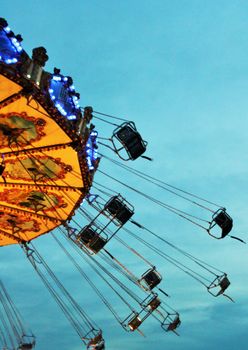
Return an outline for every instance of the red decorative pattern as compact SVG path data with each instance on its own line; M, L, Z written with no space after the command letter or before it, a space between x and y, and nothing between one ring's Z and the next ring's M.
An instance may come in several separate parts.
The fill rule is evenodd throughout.
M60 158L56 158L45 156L35 155L35 157L29 157L25 156L19 157L15 159L10 159L5 161L6 166L4 174L6 179L24 181L30 182L39 181L46 182L50 181L55 181L59 179L63 179L66 177L66 173L72 171L71 165L63 163Z
M34 232L39 232L40 230L40 226L38 222L36 220L32 219L31 220L24 216L18 215L19 216L6 213L0 211L0 225L2 229L7 231L8 232L16 233L18 236L18 232L24 233L33 231Z
M35 211L35 212L42 211L52 211L54 212L60 208L65 208L69 205L63 201L63 197L55 193L51 192L46 193L38 191L33 191L22 189L17 188L15 189L4 189L4 191L0 193L0 202L4 202L12 205L17 206L23 209Z
M29 116L24 112L19 113L17 112L13 112L5 114L0 114L0 148L6 147L12 144L14 145L18 144L18 146L22 146L26 145L35 141L39 141L42 137L46 135L44 131L44 128L46 124L45 120L41 118L37 118Z

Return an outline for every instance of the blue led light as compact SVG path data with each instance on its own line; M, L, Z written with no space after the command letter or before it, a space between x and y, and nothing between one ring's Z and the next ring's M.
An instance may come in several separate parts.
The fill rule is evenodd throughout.
M86 151L86 158L89 171L90 170L94 170L95 168L94 163L95 165L95 161L98 159L97 146L97 137L98 133L96 131L92 131L90 134L86 144L86 148L85 153Z
M8 64L16 63L18 60L15 58L11 58L13 59L7 59L3 61Z
M12 31L11 30L8 26L4 28L2 29L4 30L0 30L0 54L1 52L0 59L1 61L7 64L13 64L17 63L20 57L20 54L23 49L22 48L17 38L13 36L13 37L8 34Z
M76 116L75 115L71 115L66 118L69 120L76 120Z
M68 86L68 82L69 78L61 75L55 74L50 81L50 85L48 91L50 95L51 100L54 101L55 106L61 114L69 120L77 120L77 117L80 112L79 109L80 109L79 100L75 93L75 89L73 85Z
M56 81L61 81L62 78L59 76L53 76L53 78L52 79Z

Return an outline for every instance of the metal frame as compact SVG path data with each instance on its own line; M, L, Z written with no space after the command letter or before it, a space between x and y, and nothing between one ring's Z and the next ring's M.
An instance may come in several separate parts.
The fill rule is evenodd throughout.
M228 278L226 273L224 273L220 276L217 276L210 284L207 288L208 292L215 297L219 296L220 295L224 294L225 291L229 286L231 284ZM214 289L218 287L220 287L220 288L216 293L212 291Z
M90 223L82 228L76 235L75 231L69 236L79 247L85 251L90 255L98 253L103 247L97 251L92 250L91 246L97 243L98 239L105 242L103 246L120 230L125 223L121 223L120 219L118 218L118 214L122 211L124 206L132 215L130 217L134 214L134 207L128 202L120 195L111 197L109 201L104 205L102 210L100 205L95 198L92 202L88 201L91 206L99 212L94 219L90 221ZM111 215L107 210L107 204L115 197L119 199L120 204L124 204L120 209L115 215ZM88 244L84 244L80 239L83 232L84 232L88 229L95 233L95 237ZM98 219L100 215L104 215L109 221L103 225ZM115 224L116 228L115 230L110 230L109 227L111 223ZM108 234L104 231L108 230L108 228L110 233Z
M132 332L139 328L140 325L160 306L161 302L157 294L153 293L148 295L140 304L141 308L140 312L134 311L125 318L121 323L122 327L127 331L131 331ZM133 325L132 327L132 323L133 321Z

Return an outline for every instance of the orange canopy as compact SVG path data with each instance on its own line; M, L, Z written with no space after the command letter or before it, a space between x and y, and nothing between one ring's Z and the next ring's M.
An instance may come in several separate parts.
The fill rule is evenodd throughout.
M1 246L29 241L55 228L71 218L74 212L88 192L91 184L91 177L87 165L84 152L74 145L78 137L71 121L71 124L50 105L47 106L41 92L36 86L31 93L24 89L22 81L17 82L2 71L0 75L0 161L4 170L0 179L0 242Z

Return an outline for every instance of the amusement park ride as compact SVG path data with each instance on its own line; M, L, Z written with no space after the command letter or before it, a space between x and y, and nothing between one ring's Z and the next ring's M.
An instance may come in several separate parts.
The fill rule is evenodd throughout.
M200 197L136 170L122 161L133 161L140 157L151 159L144 155L148 144L143 139L132 121L125 120L94 111L92 107L80 107L79 96L74 87L72 78L61 74L60 70L56 68L50 73L43 69L48 58L45 48L41 47L34 48L32 58L22 48L22 37L13 33L4 19L0 19L0 150L1 154L0 175L0 246L18 244L22 249L45 285L88 349L97 350L105 349L103 332L69 293L34 246L33 241L42 235L50 233L59 246L98 295L122 327L127 331L138 331L145 320L152 316L158 321L164 330L176 333L181 321L178 313L161 299L168 294L159 286L163 278L155 266L137 250L119 237L118 232L123 230L134 239L147 247L171 264L180 269L206 287L207 291L214 296L224 295L230 283L227 274L197 258L169 242L163 235L159 235L133 219L135 214L134 207L120 193L116 193L104 185L94 182L94 175L97 170L112 180L170 212L205 230L209 235L217 239L224 239L232 231L233 221L226 209ZM202 218L175 207L122 182L101 170L99 164L102 157L126 171L172 194L198 208L203 214L210 213L210 218ZM93 283L61 242L61 235L96 272L118 297L128 310L127 315L120 315L115 311L107 297ZM112 239L117 241L128 251L146 264L146 269L139 277L107 249L108 243ZM31 349L35 347L34 337L23 344L22 340L25 335L21 328L17 344L9 344L5 325L0 322L0 338L4 349ZM93 119L108 123L113 128L112 133L108 138L101 138L92 123ZM158 246L135 234L127 227L126 223L155 237L161 242ZM178 260L166 254L161 244L169 246L179 254ZM100 148L108 150L112 150L116 160L101 152ZM180 260L180 256L198 268L197 272ZM2 298L7 294L2 283ZM130 286L123 282L121 277L130 282ZM121 125L112 122L114 117ZM6 314L10 314L11 310L7 308ZM86 225L81 226L82 218Z
M35 337L31 332L27 332L25 328L24 323L19 311L16 306L13 302L4 285L2 281L0 281L0 309L1 323L3 327L0 330L2 344L4 349L9 349L8 344L10 342L12 349L16 349L15 344L19 345L18 346L17 350L27 350L35 348Z

